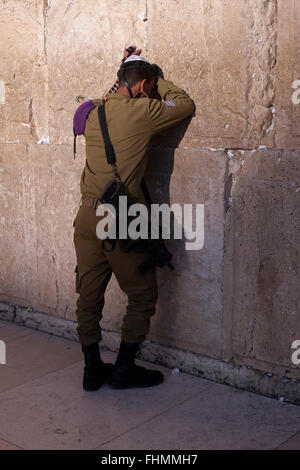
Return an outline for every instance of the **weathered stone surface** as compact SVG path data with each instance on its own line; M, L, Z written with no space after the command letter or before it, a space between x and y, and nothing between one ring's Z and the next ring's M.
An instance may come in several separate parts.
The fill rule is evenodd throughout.
M300 89L300 65L299 61L300 55L300 2L291 0L278 0L278 47L277 70L276 117L277 122L276 129L276 147L286 149L300 149L300 104L294 104L292 100L293 93ZM291 87L297 80L296 88Z
M208 352L215 357L219 357L222 344L222 274L224 207L223 183L225 176L227 156L222 152L213 152L196 149L179 149L175 151L156 148L150 152L147 174L147 181L154 203L180 204L183 209L184 204L193 204L193 221L195 229L196 204L204 204L204 247L200 250L186 250L186 240L172 240L165 242L174 255L175 272L171 272L166 268L158 270L159 300L157 311L152 319L149 339L198 352ZM120 331L122 318L126 311L126 296L119 292L118 284L114 281L107 294L102 323L104 328Z
M272 0L268 2L251 1L197 0L186 2L182 0L149 0L149 20L148 47L151 60L157 63L163 68L165 77L173 81L189 93L197 105L197 113L187 133L182 145L189 146L236 148L247 148L262 144L268 145L273 142L272 113L274 94L274 79L276 27L276 2ZM160 34L163 23L163 35Z
M22 160L26 154L26 150L25 145L15 145L1 144L0 147L0 174L1 178L0 189L1 213L0 220L0 238L1 242L0 259L1 270L0 271L0 288L1 296L11 296L16 303L23 302L27 299L29 278L28 277L29 270L25 239L26 225L24 218L24 196L23 189L25 173L25 166Z
M0 302L0 319L4 321L13 321L15 317L15 306L8 303L2 302Z
M293 377L299 377L300 371L291 361L292 350L291 346L293 341L299 339L299 265L300 213L299 209L300 187L299 181L300 163L300 152L261 151L242 155L245 161L232 193L232 204L226 220L225 289L225 329L224 344L225 354L228 358L233 357L241 363L268 370L272 364L276 370Z
M76 264L75 253L73 245L73 223L80 200L79 187L79 181L82 161L78 160L74 161L71 155L68 156L65 146L45 145L41 146L33 145L30 149L30 158L32 171L34 179L36 231L36 252L37 274L39 281L39 309L43 311L52 312L64 317L73 319L76 295L74 291L75 281L74 269Z
M44 29L43 2L39 1L26 0L21 2L1 0L0 5L1 27L0 45L1 55L1 66L0 79L3 91L0 101L0 142L28 142L37 141L44 135L48 136L48 113L46 100L47 74L44 52Z
M134 10L131 2L104 0L100 2L87 2L83 0L77 0L69 9L64 2L53 0L47 12L47 33L46 50L48 66L49 89L50 136L52 143L72 143L73 135L72 116L77 107L76 96L82 94L91 98L99 98L112 86L116 78L116 73L120 65L124 46L133 42L145 51L146 25L139 17L141 13L146 11L146 0L134 0Z
M56 336L67 338L67 339L78 340L76 328L76 323L68 320L59 318L55 318L52 316L37 312L29 308L17 307L14 321L18 324L23 326L41 331L50 333Z
M79 158L75 162L62 146L37 145L21 146L9 145L2 145L1 162L1 199L2 203L1 220L1 294L5 300L64 317L74 319L75 301L76 295L74 291L75 279L74 269L76 264L75 254L73 246L73 221L80 201L79 181L82 164L80 160L81 152L79 146Z

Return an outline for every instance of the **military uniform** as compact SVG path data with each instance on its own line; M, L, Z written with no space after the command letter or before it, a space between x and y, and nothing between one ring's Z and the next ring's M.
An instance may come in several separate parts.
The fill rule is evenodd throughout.
M141 275L138 268L141 263L147 259L148 254L131 252L127 253L122 250L122 241L118 241L113 252L107 252L102 249L101 241L96 234L96 226L101 217L96 216L95 202L106 186L113 178L112 167L107 163L104 145L98 119L98 106L90 112L86 123L84 135L86 140L86 163L81 178L80 186L82 197L82 204L75 219L74 242L77 256L76 279L76 290L79 295L76 312L78 325L77 330L80 343L86 345L101 341L101 329L99 323L102 317L105 290L113 272L121 288L128 296L127 312L123 319L121 339L129 343L140 343L144 341L149 331L151 317L155 312L157 297L156 269ZM146 98L131 98L119 93L108 95L106 106L107 125L116 156L118 172L123 182L130 176L126 184L127 193L137 201L144 202L141 191L141 182L146 168L149 143L152 136L174 125L192 114L195 108L192 100L185 92L170 82L158 78L158 92L162 100ZM97 105L102 104L102 100L92 100Z

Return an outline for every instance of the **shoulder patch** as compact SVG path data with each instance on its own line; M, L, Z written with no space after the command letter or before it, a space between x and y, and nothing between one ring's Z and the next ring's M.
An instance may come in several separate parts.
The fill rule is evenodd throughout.
M164 101L164 103L168 106L174 107L177 105L172 101Z

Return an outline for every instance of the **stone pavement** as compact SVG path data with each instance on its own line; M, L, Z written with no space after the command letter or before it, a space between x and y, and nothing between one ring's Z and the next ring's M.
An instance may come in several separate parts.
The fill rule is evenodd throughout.
M6 322L0 321L0 339L6 342L6 364L0 364L0 450L35 449L122 450L163 450L240 449L300 449L300 407L182 373L174 375L170 369L136 360L137 364L159 369L165 373L165 383L152 388L119 390L111 389L106 383L97 392L86 392L82 390L83 360L79 343L75 342ZM116 354L103 351L102 356L105 361L113 362Z

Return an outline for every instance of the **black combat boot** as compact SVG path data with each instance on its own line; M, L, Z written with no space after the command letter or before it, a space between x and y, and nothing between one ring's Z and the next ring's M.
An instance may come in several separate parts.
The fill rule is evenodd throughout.
M143 367L135 365L135 357L141 343L128 343L124 341L121 341L119 352L115 363L115 367L108 382L109 385L113 388L127 388L148 387L157 385L163 382L164 376L160 371L154 370L149 370Z
M89 391L94 391L98 390L101 386L110 376L114 368L113 364L109 363L104 363L101 358L99 348L99 343L94 343L90 345L82 345L82 351L84 355L85 363L83 379L83 386L84 390Z

